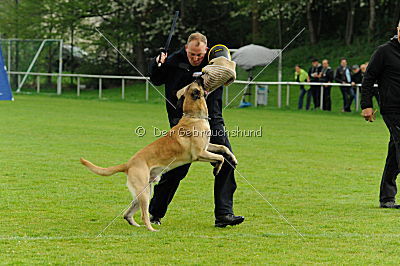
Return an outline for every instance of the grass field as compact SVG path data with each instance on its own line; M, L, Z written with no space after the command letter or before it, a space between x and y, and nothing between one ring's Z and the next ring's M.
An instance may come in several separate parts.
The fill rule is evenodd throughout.
M378 189L385 158L388 133L381 119L372 124L365 123L357 114L286 111L271 109L226 109L224 115L228 129L257 129L262 127L262 137L245 138L231 137L231 143L239 161L238 170L305 238L300 237L238 173L236 177L238 187L235 197L235 213L246 217L246 221L240 226L222 229L214 228L213 205L213 182L212 169L209 164L195 163L182 183L158 232L151 233L142 228L131 228L119 215L132 199L125 185L125 176L121 174L110 177L95 176L78 163L81 156L103 166L114 165L125 161L140 148L156 139L153 135L153 127L168 129L165 105L38 96L16 95L16 102L0 102L0 263L102 264L106 263L191 264L253 264L276 263L294 264L317 263L358 264L398 263L400 257L396 251L400 243L400 230L397 224L400 212L378 208ZM134 132L137 126L146 127L148 135L140 138ZM119 216L100 237L96 237L118 214Z

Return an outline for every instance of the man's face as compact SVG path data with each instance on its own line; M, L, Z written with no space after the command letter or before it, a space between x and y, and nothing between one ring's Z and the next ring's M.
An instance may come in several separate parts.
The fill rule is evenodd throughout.
M323 60L322 63L323 68L328 68L329 66L329 62L327 60Z
M295 71L298 73L300 73L301 68L299 66L295 66Z
M312 64L313 67L317 67L319 63L318 61L313 61Z
M341 60L341 63L340 63L342 67L346 67L347 65L347 60Z
M205 43L201 42L200 43L196 40L194 40L185 46L185 48L189 62L192 66L199 66L202 62L204 58L207 51L207 46Z

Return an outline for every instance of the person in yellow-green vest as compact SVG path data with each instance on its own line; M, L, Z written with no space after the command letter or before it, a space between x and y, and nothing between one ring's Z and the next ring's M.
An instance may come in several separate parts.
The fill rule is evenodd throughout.
M310 86L308 85L300 85L300 93L298 103L298 109L302 109L303 105L303 101L305 94L307 94L306 103L306 110L309 110L311 101L311 96ZM294 78L296 82L310 82L310 79L308 73L298 65L296 65L295 68Z

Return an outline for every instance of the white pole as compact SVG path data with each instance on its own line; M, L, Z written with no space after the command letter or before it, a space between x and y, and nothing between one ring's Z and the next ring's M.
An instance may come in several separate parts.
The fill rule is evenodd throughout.
M103 98L102 97L102 78L99 78L99 99Z
M278 82L281 82L282 80L282 50L279 50L279 54L278 69ZM281 91L281 84L279 84L278 87L278 91L282 92Z
M149 95L149 82L147 78L146 81L146 89L145 100L148 101Z
M358 85L356 88L356 110L358 113L359 109L359 100L360 88Z
M11 67L11 40L9 40L8 51L7 59L8 63L7 61L8 66L7 70L8 74L8 78L11 85L11 73L10 75Z
M40 93L40 76L38 75L36 79L38 80L36 80L37 82L37 93Z
M282 107L282 92L281 85L278 85L278 104L277 102L278 108L280 108Z
M290 95L290 86L291 85L287 84L286 95L286 106L289 107Z
M323 95L324 97L323 85L321 85L320 94L320 109L323 110Z
M80 78L78 75L77 80L77 95L79 98L80 94Z
M256 108L257 107L258 101L258 85L254 86L255 88L255 99L254 102L255 100L254 104Z
M41 44L32 61L28 68L28 69L21 82L18 87L17 92L20 92L23 85L32 69L43 48L46 41L47 40L43 40Z
M62 52L63 45L63 41L61 38L60 42L59 53L59 67L57 83L57 94L60 95L61 95L62 91L62 75L61 77L63 67Z
M124 99L125 99L125 81L126 80L122 79L122 91L121 98Z

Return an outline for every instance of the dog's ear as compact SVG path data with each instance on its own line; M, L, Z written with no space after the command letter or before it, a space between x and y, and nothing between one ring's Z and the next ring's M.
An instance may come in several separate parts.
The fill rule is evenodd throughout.
M179 100L186 92L190 85L189 85L187 86L186 86L183 88L177 91L176 95L178 99Z
M176 107L178 108L176 109L182 109L183 107L183 103L185 99L185 98L186 97L182 96L178 99Z

